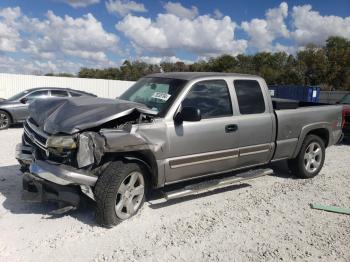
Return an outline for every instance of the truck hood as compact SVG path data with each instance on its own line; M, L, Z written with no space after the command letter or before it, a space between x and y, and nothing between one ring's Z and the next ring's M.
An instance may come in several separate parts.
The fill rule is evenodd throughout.
M158 112L148 109L145 105L133 102L117 99L110 99L90 97L78 97L74 98L65 98L40 100L36 100L29 105L29 115L39 126L43 130L47 133L52 134L57 134L61 133L68 134L73 134L88 129L93 128L108 122L130 114L136 111L143 114L152 115L156 115Z

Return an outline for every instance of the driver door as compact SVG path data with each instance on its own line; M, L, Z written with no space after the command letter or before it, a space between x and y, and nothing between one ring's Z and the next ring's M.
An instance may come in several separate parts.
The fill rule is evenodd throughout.
M234 114L231 101L231 97L227 83L223 80L208 80L195 83L190 89L185 98L181 103L181 107L194 107L200 109L202 118L199 122L184 122L177 124L173 121L167 123L167 129L169 145L169 157L166 162L166 183L170 183L182 180L185 180L209 174L217 173L232 169L237 165L238 149L236 148L238 144L238 134L235 128L238 119Z

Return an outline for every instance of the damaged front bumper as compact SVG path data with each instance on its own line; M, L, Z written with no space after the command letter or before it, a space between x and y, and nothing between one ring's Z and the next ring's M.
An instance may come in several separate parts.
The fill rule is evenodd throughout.
M73 206L78 206L81 198L81 193L83 193L93 199L94 199L91 187L95 185L97 177L87 174L70 167L63 165L45 162L46 161L35 160L30 165L29 172L25 172L23 178L23 186L22 199L26 201L34 202L53 201Z
M35 176L57 184L62 185L77 185L94 186L97 180L97 177L83 172L74 168L64 165L46 161L35 160L30 166L30 173Z
M73 206L78 206L80 202L81 192L93 199L94 197L91 189L95 184L97 180L97 177L93 175L66 165L56 163L49 161L35 160L32 153L32 147L26 145L20 144L16 146L16 158L21 165L21 168L24 174L23 177L23 186L22 199L26 201L33 202L53 201Z
M32 147L30 146L24 145L21 143L19 144L17 144L15 151L15 157L19 162L22 165L27 165L29 166L33 161L32 151Z

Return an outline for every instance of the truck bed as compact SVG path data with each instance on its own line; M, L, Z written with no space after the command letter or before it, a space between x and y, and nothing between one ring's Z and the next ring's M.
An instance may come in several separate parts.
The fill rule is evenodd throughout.
M314 131L318 129L328 130L328 134L325 134L328 140L326 146L329 146L335 144L341 136L342 132L341 127L341 117L342 107L337 105L331 105L293 101L275 101L274 104L277 127L276 130L276 149L273 160L286 158L290 158L295 155L301 145L300 143L311 129Z

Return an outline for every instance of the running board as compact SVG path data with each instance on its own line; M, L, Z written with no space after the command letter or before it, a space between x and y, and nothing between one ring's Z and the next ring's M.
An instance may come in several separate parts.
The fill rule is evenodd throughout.
M164 197L166 201L174 199L192 195L196 195L212 191L218 189L234 185L242 182L248 180L264 176L273 174L273 170L269 168L264 169L256 169L237 174L236 176L223 178L224 179L216 179L210 180L187 186L181 189L165 192L163 190Z

